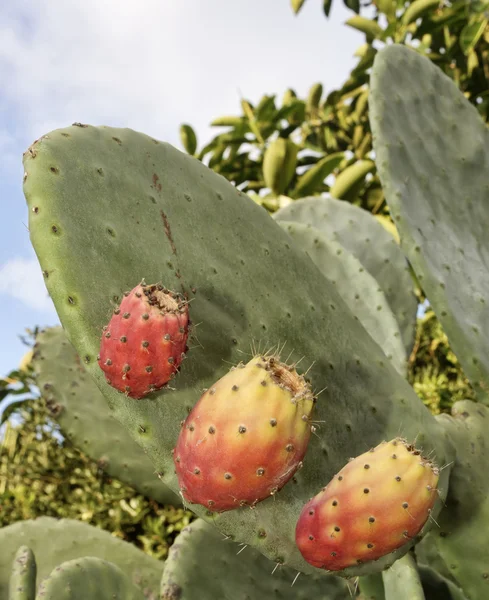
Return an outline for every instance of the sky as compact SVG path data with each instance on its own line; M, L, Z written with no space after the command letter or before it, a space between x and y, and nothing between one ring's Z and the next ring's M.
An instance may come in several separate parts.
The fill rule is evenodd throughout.
M352 15L339 0L334 1L329 20L323 16L321 0L307 0L299 16L293 14L289 0L248 0L244 3L225 0L143 0L137 2L114 0L16 0L12 2L0 2L0 267L0 378L16 367L26 350L19 338L26 328L59 324L58 317L44 285L40 267L29 239L27 210L22 190L22 154L34 140L54 129L77 122L131 128L168 142L180 149L179 127L182 122L190 123L197 132L200 147L216 133L208 124L219 115L240 114L240 96L256 103L265 93L280 96L290 86L303 97L314 82L321 82L326 92L339 87L347 78L356 61L353 54L364 41L364 36L343 23Z

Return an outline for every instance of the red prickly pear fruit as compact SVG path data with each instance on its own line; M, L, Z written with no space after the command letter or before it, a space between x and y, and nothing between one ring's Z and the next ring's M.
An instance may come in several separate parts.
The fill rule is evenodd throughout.
M167 384L179 368L186 353L189 325L188 303L178 294L170 291L159 285L146 285L142 283L129 292L125 294L120 306L116 308L108 326L104 327L98 360L99 365L104 372L108 383L116 389L132 398L139 399Z
M280 362L278 357L260 355L253 358L250 362L234 367L203 394L184 422L173 455L181 493L186 501L205 506L208 510L220 512L247 505L252 506L280 490L301 466L311 435L310 419L315 400L308 383L295 369Z
M332 571L338 571L379 558L401 547L421 531L429 517L438 494L439 470L417 450L400 437L389 442L385 442L352 460L332 479L328 485L304 506L296 526L296 543L305 560L313 566Z

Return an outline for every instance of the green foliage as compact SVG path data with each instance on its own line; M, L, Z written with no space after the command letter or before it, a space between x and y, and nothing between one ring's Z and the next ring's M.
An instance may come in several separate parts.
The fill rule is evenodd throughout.
M449 344L448 338L444 332L441 325L432 309L428 309L423 318L418 320L416 340L409 362L409 374L408 379L417 394L423 401L433 414L450 413L451 408L456 401L467 399L474 400L475 396L473 390Z
M35 399L24 402L16 412L21 422L17 424L7 423L0 451L0 526L4 527L14 522L44 516L75 519L98 526L139 547L149 554L158 558L165 557L175 536L192 518L192 514L180 508L160 505L136 492L129 486L107 476L96 463L70 444L67 440L61 441L58 431L42 401Z
M354 53L358 61L342 87L322 98L323 86L319 83L314 84L304 99L298 98L294 90L287 90L280 106L273 96L264 95L255 108L250 101L244 101L242 115L215 118L211 125L225 129L194 154L272 212L285 205L289 199L331 191L333 196L358 204L374 213L389 215L380 182L373 168L372 138L369 121L368 98L370 71L379 46L397 43L412 47L428 58L453 80L486 121L489 117L489 33L487 4L481 0L465 1L414 0L406 3L395 0L365 1L360 8L359 0L345 0L345 5L356 13L368 12L368 16L357 14L348 19L346 24L364 33L366 42ZM276 174L264 160L268 149L278 138L291 139L299 151L295 173L289 173L279 186L270 184L281 176L280 165L276 163ZM305 0L292 1L292 9L298 14ZM328 16L332 1L326 0L323 7Z

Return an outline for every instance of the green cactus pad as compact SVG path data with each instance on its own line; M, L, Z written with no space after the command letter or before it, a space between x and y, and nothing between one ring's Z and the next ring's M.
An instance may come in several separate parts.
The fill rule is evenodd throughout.
M415 560L409 552L396 562L388 569L382 572L385 594L385 600L425 600L425 597L418 570Z
M317 420L321 422L310 442L302 470L278 493L258 504L254 510L246 507L210 516L202 506L190 506L198 515L213 520L220 530L258 549L273 561L311 574L315 569L304 561L295 543L295 525L303 506L352 457L402 432L408 439L415 439L442 464L453 459L450 441L440 436L441 428L344 303L332 284L319 274L316 266L290 239L266 211L196 159L147 136L128 129L77 125L42 136L25 154L24 191L29 204L31 238L45 276L46 283L67 334L118 418L148 455L170 489L178 490L172 455L182 421L203 392L234 365L247 358L254 344L283 347L282 356L294 361L303 357L315 390L324 390L317 401ZM168 388L136 401L119 393L108 385L96 361L102 332L123 292L136 286L144 278L147 283L161 283L188 296L193 327L189 350L180 372ZM409 549L410 541L403 548L373 564L359 565L346 574L351 575L382 569ZM449 471L442 472L441 488L446 491Z
M326 600L351 600L353 591L353 583L349 586L345 580L334 576L299 575L294 583L297 572L283 566L278 567L253 548L240 545L227 539L214 527L200 519L183 529L170 549L161 581L161 600L233 600L238 597L243 598L273 598L279 600L308 600L313 597L322 598Z
M172 491L158 479L154 466L138 444L132 439L126 429L115 419L98 387L86 370L61 327L53 327L40 332L37 337L33 362L33 366L38 376L38 385L53 415L60 425L63 433L73 445L83 451L98 463L100 467L110 475L133 486L136 490L162 504L181 505L181 498Z
M451 345L481 401L486 401L489 388L489 321L487 317L489 297L489 246L487 235L489 224L489 131L476 110L458 89L454 82L429 60L413 50L394 44L378 53L374 63L369 100L371 124L379 173L386 197L399 232L402 246L449 339Z
M323 195L324 196L304 198L286 206L274 213L274 218L278 220L293 221L313 226L329 239L339 243L356 257L367 271L377 280L398 323L406 353L410 355L414 342L416 325L417 299L414 293L413 282L406 259L394 238L371 213L347 202Z
M21 521L0 529L0 598L6 598L8 591L8 586L12 565L18 548L23 545L27 545L36 557L38 580L45 578L53 569L63 561L90 556L106 559L118 566L143 592L151 593L158 589L164 563L145 554L134 546L115 537L103 530L75 520L63 519L58 520L48 517L42 517L34 520Z
M443 577L430 567L418 564L418 570L424 593L426 600L467 600L460 589L451 581ZM361 577L359 580L360 600L387 600L384 589L383 576L385 572ZM393 595L395 599L403 600L402 593ZM412 596L407 596L411 600Z
M111 599L124 600L144 600L144 596L141 590L134 586L130 580L120 568L105 560L93 557L86 557L65 562L55 568L49 576L40 585L35 600L107 600ZM157 596L153 594L152 598L156 600Z
M36 577L37 571L35 558L31 549L26 546L21 546L15 555L12 567L12 571L9 584L9 600L34 600L36 591Z
M307 253L326 278L332 282L347 305L369 333L382 349L400 375L406 376L407 370L407 357L402 341L398 324L378 283L370 273L364 269L360 261L337 241L329 239L314 227L300 223L285 221L277 221L302 249Z
M453 466L446 506L437 518L437 525L416 549L419 562L432 566L459 586L469 600L478 600L489 597L489 539L486 525L489 521L489 479L487 475L487 465L489 461L489 408L478 403L466 400L455 403L452 409L453 418L444 414L437 417L457 446L457 457Z

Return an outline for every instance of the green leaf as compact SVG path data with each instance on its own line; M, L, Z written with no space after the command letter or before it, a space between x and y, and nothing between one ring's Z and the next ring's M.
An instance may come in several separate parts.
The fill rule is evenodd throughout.
M464 54L468 56L478 43L488 24L488 19L479 19L475 21L467 23L462 30L460 36L460 46Z
M396 19L396 4L395 0L376 0L376 5L379 13L384 13L389 21Z
M197 147L197 138L195 132L191 126L187 124L182 124L180 128L180 136L182 145L188 154L193 155L195 154Z
M366 34L368 38L377 38L382 35L383 31L379 24L375 21L359 16L354 16L347 20L345 24L362 32Z
M6 407L1 414L0 419L0 425L6 422L9 417L18 410L21 406L21 405L25 403L25 400L19 400L14 402L13 402Z
M275 95L269 96L265 95L260 101L255 110L257 121L264 122L273 120L276 115L277 111L275 104Z
M323 11L326 17L329 17L330 10L332 5L332 0L323 0Z
M242 117L236 116L222 116L224 117L219 117L215 119L211 122L211 126L225 126L234 127L239 126L246 120Z
M360 0L343 0L345 6L351 10L358 14L360 10Z
M401 19L402 24L407 25L415 21L420 17L427 11L436 7L440 4L440 0L415 0L407 9Z
M375 169L375 163L368 160L360 160L349 166L340 173L330 191L332 196L339 199L349 199L348 195L352 193L352 190L356 190L358 185L362 184L366 175Z
M243 99L241 102L241 105L244 113L249 122L249 126L251 130L259 142L262 144L264 143L260 130L257 124L252 105L247 101Z
M344 157L344 153L334 153L325 157L304 173L298 178L297 183L294 189L289 195L293 198L298 198L312 194L319 191L326 177L331 174L336 167L340 164Z
M293 10L295 14L298 14L302 7L305 1L306 0L291 0L291 5Z
M470 78L475 68L479 67L479 62L478 57L476 52L472 49L469 53L467 59L467 71Z

